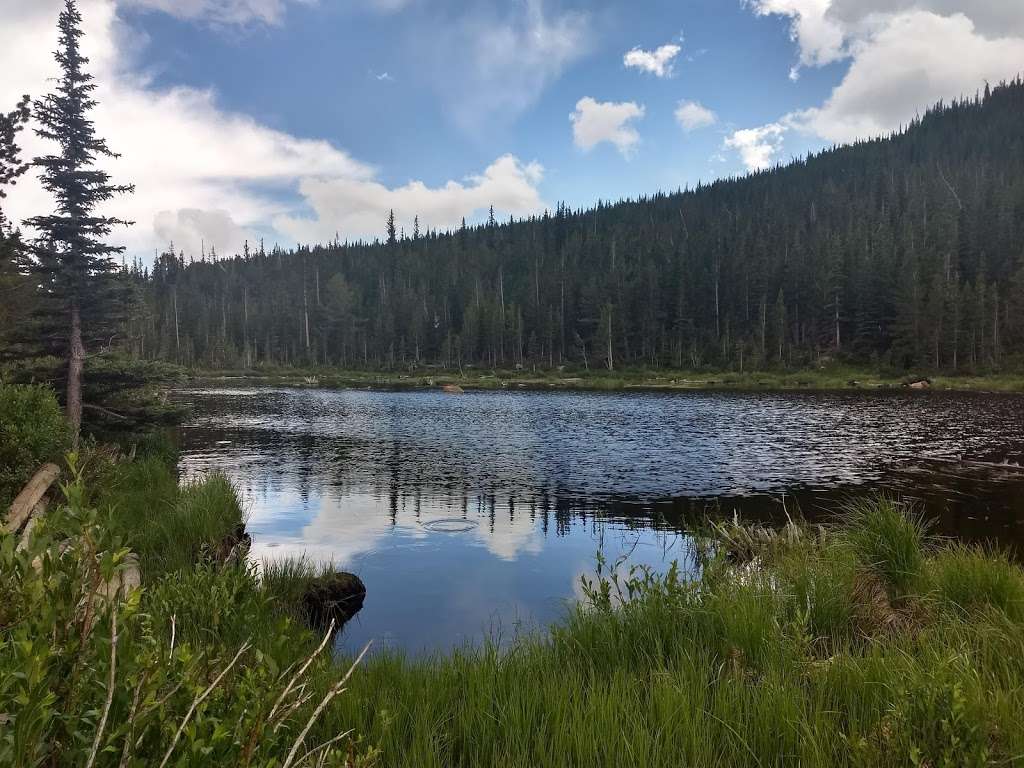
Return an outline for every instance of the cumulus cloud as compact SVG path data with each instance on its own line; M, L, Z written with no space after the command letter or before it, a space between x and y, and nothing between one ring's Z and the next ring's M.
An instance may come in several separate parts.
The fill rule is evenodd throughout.
M671 77L674 73L674 61L683 48L676 44L665 44L653 51L644 50L636 46L624 55L624 65L628 68L634 68L654 75L660 78Z
M793 38L798 47L798 66L820 66L847 59L849 68L823 104L786 115L769 126L739 131L726 141L726 147L738 150L749 168L780 150L781 131L796 129L831 142L845 142L879 135L900 128L937 102L976 93L986 83L1015 77L1024 62L1024 4L1018 0L747 0L749 6L759 15L778 15L791 18Z
M123 25L117 20L115 0L84 0L80 3L85 25L84 52L91 57L90 70L97 77L99 106L94 114L97 130L122 157L102 163L117 182L135 183L136 193L108 202L103 210L137 222L132 228L115 230L111 241L129 247L129 254L150 254L173 239L177 247L197 255L202 246L225 254L237 251L245 238L304 242L332 238L337 231L350 239L379 232L380 220L353 216L337 217L328 224L319 218L301 219L296 212L318 208L301 195L334 184L377 195L385 188L377 182L377 170L326 141L299 138L270 128L245 115L222 109L212 91L189 88L157 89L126 67ZM0 71L18 73L18 77L0 78L0 105L12 106L23 91L41 95L49 90L57 66L49 52L56 48L56 20L61 0L8 0L13 3L0 28ZM519 179L512 192L500 197L495 184L483 185L483 193L494 194L496 207L511 199L508 212L517 213L541 208L536 187L541 175L537 166L519 164ZM5 202L5 211L14 222L52 209L53 201L31 175L18 185ZM51 151L49 144L27 131L22 134L26 158ZM469 216L482 202L458 197L467 206L459 214ZM273 229L275 220L288 224L288 230ZM433 224L439 227L450 222L450 216Z
M512 155L506 155L493 162L482 174L470 176L462 181L450 181L440 187L430 187L419 181L411 181L402 187L390 188L372 179L346 178L305 178L300 185L300 192L313 212L312 216L285 215L275 218L275 228L299 241L323 241L333 238L336 232L380 233L389 211L394 210L398 224L411 232L414 217L418 215L421 228L449 229L458 226L463 218L488 209L492 205L500 214L520 216L542 212L545 207L536 188L543 176L543 168L537 163L523 163Z
M718 120L715 113L698 102L697 101L680 101L674 113L677 123L687 132L714 125Z
M962 14L946 17L922 10L894 17L870 38L856 43L849 71L822 106L793 115L797 126L829 141L848 142L860 137L879 135L905 124L936 102L976 93L986 81L996 82L1016 74L1015 67L1024 66L1024 37L990 39L979 34L973 22Z
M575 111L569 115L573 126L574 143L581 149L588 151L604 141L613 144L624 156L629 157L634 151L640 140L639 134L631 123L644 117L645 107L634 102L599 102L589 96L578 100Z
M771 123L761 127L737 130L725 139L724 144L726 148L737 150L744 164L749 171L757 171L769 168L776 162L776 157L782 146L782 138L786 130L784 125L777 123Z
M886 17L916 11L923 11L946 17L962 14L970 18L979 34L989 38L1024 37L1024 10L1018 0L832 0L827 10L827 18L849 29L862 29L873 20L882 20Z
M845 57L845 36L843 26L827 14L832 0L748 0L749 4L759 16L780 15L792 18L791 34L794 41L798 43L800 52L800 63L805 66L821 66L838 60Z
M542 0L508 3L501 13L484 5L450 20L430 36L419 35L409 43L420 48L417 57L427 67L431 67L430 80L457 126L469 134L479 135L496 120L512 120L535 103L542 92L572 64L588 52L591 44L591 19L589 13L574 11L548 13Z

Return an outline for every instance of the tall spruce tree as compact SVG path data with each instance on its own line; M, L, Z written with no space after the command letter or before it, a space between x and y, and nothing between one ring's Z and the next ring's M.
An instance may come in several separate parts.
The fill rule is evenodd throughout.
M34 109L40 125L36 134L59 144L60 153L36 158L34 164L40 168L43 186L55 196L56 212L27 221L40 232L33 249L38 273L56 311L63 313L68 324L64 353L67 359L66 416L77 443L82 417L82 383L86 339L97 335L114 308L116 266L109 257L125 249L104 242L114 226L133 223L121 219L95 214L97 206L120 194L131 192L134 186L112 184L108 174L94 166L99 157L118 157L96 133L89 115L97 103L91 95L97 86L85 69L88 60L80 51L82 19L75 0L66 0L58 21L59 43L55 57L62 71L54 93L35 102ZM83 332L83 320L94 323L87 334Z
M394 245L397 241L397 232L394 212L392 208L389 213L386 225L386 231L387 243L390 245Z
M16 136L24 127L30 116L30 97L26 94L11 113L0 113L0 203L7 197L5 187L15 185L18 178L28 170L29 164L21 161L20 155L21 151ZM4 236L8 223L1 204L0 205L0 239Z
M26 94L11 113L0 113L0 356L5 356L10 350L10 335L23 316L30 296L30 285L25 275L24 250L20 234L7 219L3 209L3 202L7 195L5 187L15 185L18 178L27 171L29 164L21 161L21 150L16 136L24 127L30 116L29 104L30 100Z

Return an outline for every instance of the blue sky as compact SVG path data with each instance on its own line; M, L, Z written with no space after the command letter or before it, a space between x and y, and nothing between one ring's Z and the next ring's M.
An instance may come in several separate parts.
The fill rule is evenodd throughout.
M151 37L139 65L157 71L156 86L216 87L223 107L250 114L271 126L297 136L326 139L381 169L380 180L393 186L418 178L433 186L477 172L503 153L539 162L547 169L541 187L545 201L589 205L598 199L631 196L746 170L737 155L720 153L723 136L730 126L758 125L772 121L781 113L819 104L840 80L841 66L818 70L794 83L787 76L796 59L788 18L756 16L737 1L647 2L639 14L632 2L545 5L548 16L580 12L581 53L522 108L477 108L472 93L448 98L445 91L460 79L459 68L474 64L456 55L431 57L431 36L439 27L456 26L480 4L463 2L421 3L390 14L351 5L291 6L280 26L227 30L180 20L159 12L133 10L125 16ZM586 153L574 147L569 114L585 95L604 102L636 102L645 106L646 116L635 124L642 141L628 159L607 143ZM681 46L671 78L624 67L623 54L637 46L650 50L672 42ZM683 133L673 116L679 100L696 100L717 113L721 122L709 129ZM801 137L787 143L786 150L797 153L821 146L821 140ZM458 100L473 102L465 110L482 110L477 123L462 120ZM501 19L501 15L475 11L487 19ZM486 85L501 91L500 78Z
M576 208L747 172L829 145L894 129L938 99L968 94L1024 69L1024 4L1016 0L654 0L650 2L539 0L80 0L101 101L96 123L123 157L109 169L139 187L133 200L115 202L138 223L122 237L133 253L147 253L171 240L188 251L237 252L243 240L263 237L280 244L378 236L391 207L406 227L417 214L425 227L450 227L461 218L478 221L492 202L501 215L529 215L564 200ZM39 94L54 69L47 50L13 42L51 37L59 0L5 0L13 5L0 39L0 70L21 75L0 83L4 104L26 90ZM48 204L30 180L10 202L15 219Z

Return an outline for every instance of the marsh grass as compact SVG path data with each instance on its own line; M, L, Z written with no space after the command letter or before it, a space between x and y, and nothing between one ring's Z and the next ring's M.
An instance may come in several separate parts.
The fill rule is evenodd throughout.
M925 571L927 581L937 597L963 612L993 609L1004 614L1013 621L1024 622L1024 575L1019 567L1001 552L954 542L947 545L928 561Z
M923 575L929 526L920 514L904 502L884 496L873 498L849 501L842 510L841 521L844 537L861 563L881 578L893 598L900 599L910 594L918 584Z
M173 464L168 462L161 449L156 453L141 456L132 461L119 462L107 470L97 497L97 504L109 510L110 525L123 535L128 545L137 552L145 575L155 577L165 573L186 571L200 563L224 557L244 524L244 513L236 490L224 475L216 473L180 485Z

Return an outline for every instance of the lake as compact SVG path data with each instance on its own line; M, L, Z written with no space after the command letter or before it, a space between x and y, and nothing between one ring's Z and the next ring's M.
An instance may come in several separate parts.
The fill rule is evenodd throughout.
M355 650L368 640L413 654L445 650L489 636L499 642L561 618L580 593L580 578L593 572L598 549L609 559L661 568L674 560L693 567L687 520L709 512L778 521L799 512L812 519L827 517L850 494L888 491L918 500L940 533L1020 549L1024 538L1024 471L998 471L948 460L1020 463L1024 455L1024 397L1010 395L889 392L797 393L680 392L666 393L473 392L458 396L429 391L408 392L257 388L184 390L174 396L194 409L180 430L181 468L185 477L215 470L226 472L243 494L255 561L302 554L360 575L368 589L364 607L337 638L339 649Z

